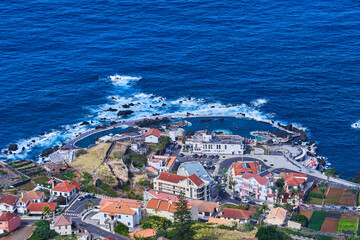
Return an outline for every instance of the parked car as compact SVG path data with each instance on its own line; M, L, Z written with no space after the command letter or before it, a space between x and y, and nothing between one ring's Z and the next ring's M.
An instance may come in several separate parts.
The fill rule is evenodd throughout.
M204 153L203 158L207 158L207 155L205 154Z
M216 155L215 158L218 159L219 159L219 155Z
M340 209L343 210L349 210L349 208L345 206L341 206Z
M87 194L83 196L85 197L83 198L95 198L94 194Z
M182 153L179 154L180 157L184 157L184 154Z
M309 207L312 208L316 208L316 206L312 204L310 204Z
M247 202L247 204L256 205L256 203L255 202L250 200L250 201Z
M241 198L236 196L237 197L234 197L235 200L240 201L241 201Z
M299 204L299 207L305 208L306 206L307 205L301 204Z
M210 155L209 158L212 159L214 158L214 155Z
M82 196L81 196L76 200L81 201L85 198Z
M209 163L208 161L208 165L211 166L214 164L210 161Z
M329 205L330 208L335 209L336 209L336 206L332 205Z

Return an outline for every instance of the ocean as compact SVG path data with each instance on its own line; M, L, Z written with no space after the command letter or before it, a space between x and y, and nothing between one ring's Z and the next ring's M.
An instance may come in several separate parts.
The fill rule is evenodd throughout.
M90 1L48 0L18 1L10 0L0 2L0 54L0 108L2 115L0 129L0 149L5 150L11 142L19 144L19 150L13 155L1 155L1 159L7 161L18 159L37 159L43 149L59 144L100 123L102 118L117 120L115 112L104 111L111 107L122 111L124 104L135 103L130 109L136 111L129 118L145 117L157 113L187 112L196 113L228 114L243 112L257 119L268 119L285 124L292 123L305 129L310 139L316 139L320 153L344 177L354 176L360 167L360 98L360 4L356 1L242 1L186 1L182 0L166 1L116 1L108 0ZM92 121L91 126L80 126L82 121ZM123 77L119 80L109 77L117 74Z

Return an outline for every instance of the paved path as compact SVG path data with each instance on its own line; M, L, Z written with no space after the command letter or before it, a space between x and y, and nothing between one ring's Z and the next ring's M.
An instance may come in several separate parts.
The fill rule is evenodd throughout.
M35 227L31 225L22 225L15 231L9 235L0 239L7 240L21 240L28 239L32 233Z

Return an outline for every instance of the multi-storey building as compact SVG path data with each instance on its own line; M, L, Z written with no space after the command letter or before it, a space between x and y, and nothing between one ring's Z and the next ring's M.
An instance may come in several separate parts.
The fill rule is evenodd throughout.
M209 183L202 180L195 174L186 177L170 173L162 172L159 176L154 179L154 189L160 191L166 192L171 194L178 195L182 192L186 198L196 199L201 200L209 201L211 199L210 194L210 187Z

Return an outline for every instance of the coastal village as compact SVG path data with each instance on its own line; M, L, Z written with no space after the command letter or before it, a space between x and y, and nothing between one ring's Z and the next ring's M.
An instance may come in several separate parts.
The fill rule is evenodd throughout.
M191 239L263 239L264 234L277 233L280 239L356 239L360 237L359 204L359 184L339 178L334 168L326 168L325 159L317 155L316 141L309 141L304 131L291 125L276 124L277 131L251 131L252 138L229 134L225 131L208 131L206 122L217 121L219 126L229 117L219 116L206 117L192 116L201 118L202 127L196 131L184 130L190 121L176 118L156 116L148 119L102 125L87 133L80 135L61 146L44 150L41 156L44 161L40 164L32 160L18 160L0 164L0 238L5 239L130 239L174 239L180 225L179 216L189 216L189 229L193 234ZM86 147L80 147L76 144L86 138L93 141ZM16 151L16 144L11 144L7 152ZM128 129L116 131L127 123ZM233 117L245 117L240 114Z

